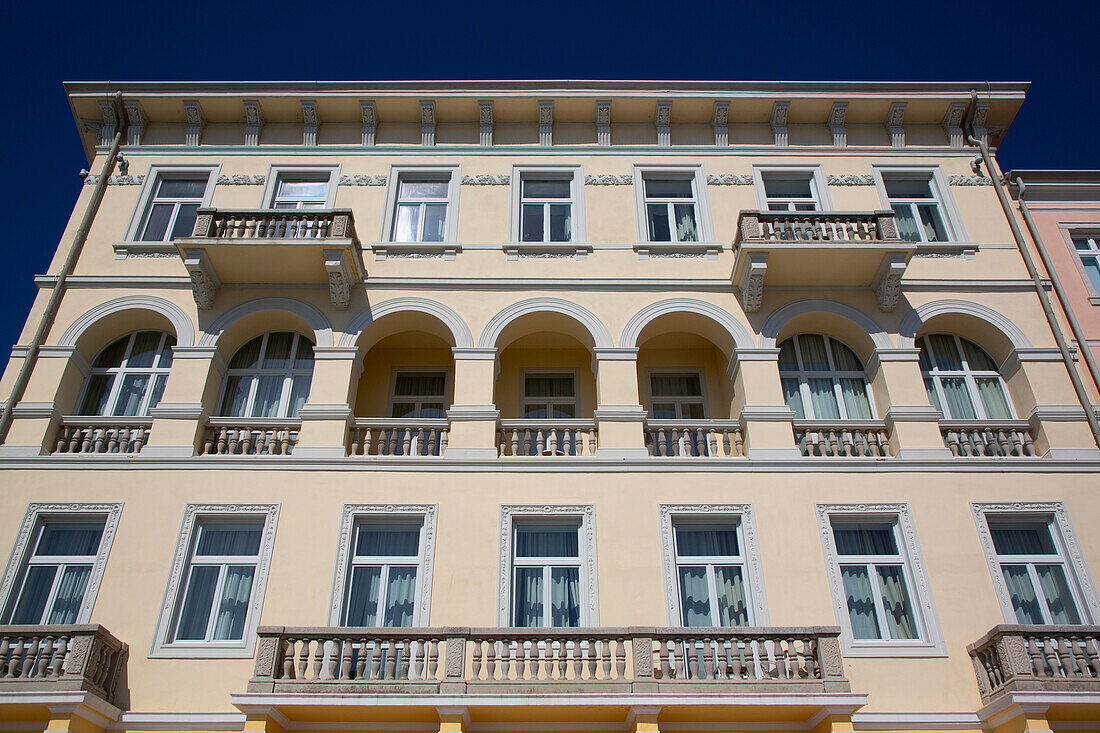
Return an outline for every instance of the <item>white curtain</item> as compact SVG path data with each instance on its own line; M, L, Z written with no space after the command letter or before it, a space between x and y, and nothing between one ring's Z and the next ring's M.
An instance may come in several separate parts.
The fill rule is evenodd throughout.
M847 598L847 605L854 639L880 639L881 635L875 611L870 581L866 566L841 566L842 580Z
M990 531L996 553L1000 555L1031 555L1056 554L1049 528L1044 524L1039 523L1017 526L991 523Z
M880 566L878 569L881 593L886 616L885 620L891 639L913 639L917 638L915 622L912 613L908 594L901 566Z
M192 567L186 590L186 596L182 605L179 619L174 637L180 640L204 640L212 607L220 568L216 565Z
M515 557L579 557L579 541L577 527L573 526L558 527L548 526L517 527L515 538Z
M833 378L807 379L814 413L814 419L823 420L835 420L840 418L839 407L837 403Z
M975 379L979 395L989 419L1009 419L1011 415L999 378L995 377Z
M872 418L866 384L863 379L849 378L842 378L840 382L843 397L848 419L852 420L867 419Z
M253 556L258 553L262 536L262 527L258 526L254 527L244 526L237 524L228 524L204 523L201 527L200 538L196 548L196 555L203 556Z
M891 206L895 214L895 223L897 227L899 236L902 240L913 242L919 242L921 240L918 228L912 212L912 207L908 204L896 204Z
M892 524L884 523L844 523L834 525L833 529L838 555L898 555Z
M239 640L243 638L244 625L247 614L255 568L251 566L229 566L226 570L226 576L223 584L222 595L218 605L213 635L213 640Z
M718 607L718 626L743 626L748 625L748 610L745 599L745 591L741 569L735 566L719 566L714 568Z
M829 364L824 339L821 335L813 334L803 334L798 337L798 344L800 348L804 371L829 371Z
M681 611L682 623L686 627L712 626L709 598L709 593L705 566L680 566L679 570Z
M525 379L525 394L527 398L540 397L572 397L574 393L573 377L569 375L527 375Z
M712 529L687 525L676 527L676 550L678 555L691 557L708 556L738 556L739 552L736 530L732 527Z
M953 336L946 334L934 334L929 337L937 365L941 370L960 371L963 367L962 362Z
M243 416L245 411L252 378L245 376L229 376L227 380L223 399L219 414L224 416L235 417Z
M573 567L559 567L551 569L551 614L550 625L556 627L579 627L580 615L579 590L579 568Z
M444 373L425 373L410 372L398 374L395 381L394 396L442 396L444 391L445 377Z
M1038 601L1026 565L1006 565L1002 567L1002 572L1018 622L1022 624L1040 624L1044 622Z
M124 378L112 411L114 416L134 416L138 414L143 396L149 383L150 375L146 374L129 374Z
M69 523L49 523L43 529L42 534L35 552L35 556L52 555L63 555L68 556L79 555L94 556L98 551L103 529L103 524Z
M651 378L652 396L657 397L688 397L701 395L701 388L699 376L695 374L652 374Z
M800 390L800 381L796 378L785 378L781 380L785 401L788 407L795 412L795 419L802 420L806 417Z
M83 401L78 411L79 415L102 415L107 407L107 402L113 383L114 375L93 375L88 378Z
M834 360L835 367L839 371L864 371L864 367L854 352L845 345L834 339L830 339Z
M1051 615L1051 624L1077 624L1081 623L1063 568L1059 565L1036 565L1036 572Z
M697 229L694 204L674 204L674 214L676 218L677 236L677 240L682 242L699 240Z
M947 403L948 413L945 417L958 420L975 419L976 413L963 377L942 377L940 380L945 399Z
M72 624L76 622L79 610L82 603L88 579L91 572L91 566L67 566L61 578L52 608L45 623L52 624Z
M535 627L544 625L543 616L543 567L523 567L516 569L514 582L515 586L514 593L515 597L513 627Z
M294 334L289 332L275 332L269 334L266 349L262 363L262 369L285 369L289 367L291 349L293 342Z
M375 626L377 622L377 606L379 597L381 568L377 566L357 566L352 569L350 583L348 602L345 613L344 625L352 627L363 626Z
M414 604L417 569L413 567L390 567L386 596L386 608L382 625L388 627L407 627L412 625L415 608Z
M277 417L284 379L282 376L264 376L256 378L257 382L254 400L249 417Z

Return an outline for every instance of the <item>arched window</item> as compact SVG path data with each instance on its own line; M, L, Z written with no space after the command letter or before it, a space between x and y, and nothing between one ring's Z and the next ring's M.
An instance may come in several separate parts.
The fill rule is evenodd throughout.
M313 341L294 332L271 332L250 340L236 352L228 366L218 415L230 417L296 417L299 409L308 397L314 364Z
M152 330L134 332L115 340L98 354L93 363L79 403L78 414L92 416L145 416L160 401L172 362L172 347L177 342L172 334Z
M953 334L931 334L917 339L916 343L920 350L920 365L930 403L942 412L945 419L964 420L993 420L1013 418L1002 379L992 358L982 349L971 341Z
M796 419L819 420L866 420L873 418L873 409L867 386L863 364L851 349L836 339L819 334L801 334L787 339L780 344L779 368L786 403L795 413Z

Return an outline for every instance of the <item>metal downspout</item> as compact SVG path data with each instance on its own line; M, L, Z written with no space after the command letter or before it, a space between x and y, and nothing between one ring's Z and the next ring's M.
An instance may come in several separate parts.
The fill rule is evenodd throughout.
M996 191L1002 208L1011 229L1019 250L1034 284L1038 296L1070 377L1077 396L1084 410L1097 447L1100 448L1100 424L1088 398L1088 394L1073 361L1069 347L1059 326L1050 301L1043 287L1042 281L1024 241L1022 233L1014 215L1012 206L1001 179L1000 171L993 160L987 145L973 136L968 114L966 131L968 143L978 147ZM971 106L972 109L977 96L976 91L971 91Z
M72 245L59 273L17 376L10 395L0 414L0 445L4 442L11 425L13 407L22 399L31 373L36 363L40 349L50 331L66 286L66 280L73 270L87 238L90 227L99 209L109 176L113 171L126 127L125 118L120 107L117 114L119 122L111 147L77 231ZM120 91L115 93L113 99L116 105L121 105L122 95Z

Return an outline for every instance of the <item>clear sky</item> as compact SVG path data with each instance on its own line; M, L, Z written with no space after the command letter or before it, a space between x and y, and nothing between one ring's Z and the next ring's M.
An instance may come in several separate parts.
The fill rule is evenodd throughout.
M0 128L5 146L0 199L9 211L3 239L4 265L0 272L0 364L5 363L34 297L33 275L45 271L80 189L79 169L88 166L60 83L65 80L295 80L450 79L997 80L1032 81L1029 97L998 152L1002 168L1100 168L1097 29L1100 1L911 2L742 0L602 3L597 1L487 2L246 2L194 0L175 2L50 3L10 1L0 16L4 33L0 55L8 86Z

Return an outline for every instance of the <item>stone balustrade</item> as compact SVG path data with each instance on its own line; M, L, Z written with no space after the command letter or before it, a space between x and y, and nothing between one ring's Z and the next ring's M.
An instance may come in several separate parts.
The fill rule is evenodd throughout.
M218 417L208 419L202 450L202 455L287 455L291 454L298 437L301 421L297 419L263 418L240 418Z
M645 435L646 447L650 456L663 457L744 457L744 441L739 422L730 420L647 420L645 424Z
M0 626L0 693L20 691L89 691L108 702L112 702L117 682L126 660L127 647L99 624L80 625L18 625Z
M1026 691L1055 691L1100 693L1100 626L1082 626L998 625L978 641L968 646L984 704L1003 693Z
M148 441L152 418L130 417L115 418L108 417L66 416L61 419L56 446L54 453L83 454L138 454Z
M848 692L836 627L759 628L666 628L644 627L594 628L325 628L261 627L251 692L363 693L410 692L456 694L476 691L525 694L544 689L602 692L683 693L690 688L712 692Z
M888 438L884 421L837 421L795 420L793 424L795 442L803 456L812 457L889 457Z
M198 210L192 237L200 238L235 239L303 239L349 238L356 240L352 211L348 209L302 209L298 210L272 209L235 210L204 208Z
M740 214L737 243L744 241L767 242L835 242L848 243L889 241L898 239L893 211L860 212L784 211L744 211Z
M358 456L405 457L409 458L441 456L448 444L449 424L446 419L391 419L355 418L350 431L350 455Z
M498 455L502 456L594 456L597 450L597 432L594 420L562 419L526 420L500 420L498 432Z
M945 420L940 422L940 429L946 446L955 457L1028 457L1035 456L1035 452L1031 427L1027 421L965 421Z

